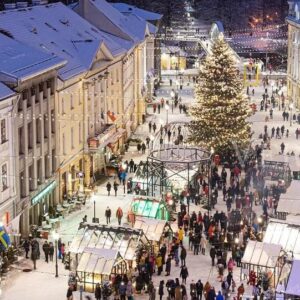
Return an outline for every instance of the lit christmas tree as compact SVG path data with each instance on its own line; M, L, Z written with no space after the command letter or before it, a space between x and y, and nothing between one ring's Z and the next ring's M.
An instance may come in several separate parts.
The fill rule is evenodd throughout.
M198 82L195 88L195 95L197 102L190 110L192 121L190 124L190 132L189 141L193 144L205 147L209 150L213 148L222 158L230 156L237 147L241 150L245 149L249 144L251 133L249 124L247 118L250 112L250 108L243 92L243 87L232 51L221 36L214 43L212 47L212 53L208 55L204 62L200 67Z

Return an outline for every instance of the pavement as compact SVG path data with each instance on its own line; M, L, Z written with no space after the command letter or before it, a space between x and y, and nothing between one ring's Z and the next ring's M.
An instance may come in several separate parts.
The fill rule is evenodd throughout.
M18 294L23 300L58 299L64 299L67 288L68 271L63 268L63 264L59 261L59 278L54 278L55 266L54 262L47 263L43 261L43 254L42 257L38 262L36 271L25 273L20 270L15 269L8 273L7 279L2 282L2 299L6 300L19 299ZM82 209L67 216L62 222L58 231L64 242L68 245L76 233L79 223L86 214L89 221L94 215L94 201L96 209L96 217L99 217L101 223L105 223L104 212L107 206L111 208L113 213L112 224L117 225L117 221L114 217L114 213L120 205L124 212L128 211L132 196L127 194L120 188L117 196L107 196L106 187L106 182L98 187ZM208 281L215 286L217 291L220 287L220 283L217 277L217 271L215 267L211 267L209 255L194 255L188 250L187 263L190 275L187 282L188 289L192 280L196 281L200 278L204 283ZM158 113L154 114L152 108L148 108L147 121L137 129L135 136L145 139L149 135L148 122L150 121L159 124L166 124L166 116L168 112L168 121L171 123L184 122L190 119L184 114L179 112L179 108L173 109L173 113L164 108ZM283 113L276 108L274 111L274 119L265 123L265 118L268 112L263 111L259 111L252 117L254 137L259 142L258 136L263 130L264 125L267 124L269 129L272 126L281 126L283 123L281 114ZM300 147L298 142L293 134L298 125L293 123L291 127L289 122L285 122L286 126L290 129L291 136L280 140L272 139L271 144L271 150L266 151L270 155L278 153L280 143L284 140L287 151L293 149L298 156L300 153ZM185 82L183 89L178 91L183 103L190 105L194 102L193 84ZM149 152L149 150L144 154L138 153L136 147L131 147L124 157L124 160L132 158L137 162L144 160ZM173 87L169 86L167 79L160 89L157 94L157 98L170 99L170 92ZM263 87L258 87L248 103L255 102L259 104L263 91ZM180 268L175 266L173 262L171 274L172 278L179 277ZM215 209L221 211L226 211L225 204L220 198ZM161 279L167 279L167 277L154 275L153 280L156 287ZM235 282L240 283L239 270L235 269L234 274ZM22 264L30 268L32 264L30 260L25 260ZM195 207L191 206L191 211L203 210L201 207ZM142 299L146 299L149 295L140 295L135 298ZM74 299L79 299L79 294L74 292ZM156 141L154 148L159 147ZM255 208L259 213L260 207ZM184 243L187 244L186 238Z

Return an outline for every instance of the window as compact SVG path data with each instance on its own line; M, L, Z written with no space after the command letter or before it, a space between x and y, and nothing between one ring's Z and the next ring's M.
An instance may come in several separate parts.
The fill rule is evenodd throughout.
M81 122L79 122L79 141L81 144L82 140L82 129Z
M2 186L2 191L6 190L8 188L7 179L7 164L3 164L5 165L2 165L1 170Z
M71 110L74 109L74 98L72 93L70 96Z
M6 142L7 140L6 125L6 121L7 120L3 119L1 121L1 142L2 144Z
M63 97L61 102L62 108L61 112L62 110L62 114L65 114L65 105Z
M62 148L63 151L64 156L66 153L66 147L65 138L65 134L63 134L62 137L62 143L63 149Z
M72 126L71 131L71 146L73 150L74 148L74 129Z

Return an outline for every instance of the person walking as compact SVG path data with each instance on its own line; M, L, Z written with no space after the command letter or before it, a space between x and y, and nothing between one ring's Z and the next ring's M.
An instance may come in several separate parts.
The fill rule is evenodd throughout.
M106 222L106 224L109 224L110 222L111 214L111 210L108 205L107 208L105 212Z
M61 259L62 257L61 251L62 243L61 238L59 238L58 241L58 258Z
M238 291L237 300L241 300L241 298L245 291L243 283L238 287Z
M35 271L36 269L36 262L40 255L39 246L38 242L34 239L31 244L31 258L33 262L34 268Z
M285 144L282 142L280 146L281 148L281 154L283 154L285 149Z
M197 300L202 300L203 286L203 284L200 279L199 279L196 284L197 298Z
M181 246L180 261L181 259L181 267L186 265L186 260L187 252L184 246Z
M157 127L155 123L153 123L153 127L152 125L153 131L155 134L156 130Z
M128 300L133 300L133 291L132 282L130 281L128 281L126 289L126 295Z
M106 186L107 192L108 192L108 196L110 196L111 187L112 187L110 182L108 182Z
M212 263L212 267L213 266L215 265L215 261L216 251L213 245L210 250L210 255Z
M158 276L162 274L161 273L163 268L163 259L160 253L159 253L157 257L156 258L155 263L156 261L157 270L157 274Z
M204 233L203 233L201 237L200 245L201 249L201 252L204 256L205 254L206 247L207 243L207 240Z
M54 246L52 242L50 242L49 245L49 257L51 262L53 262L54 252Z
M67 300L73 300L73 287L70 285L69 285L66 296L67 298Z
M99 283L96 284L95 293L95 298L96 300L100 300L102 295L101 287Z
M118 186L118 184L115 180L113 186L114 187L115 195L116 196L117 196Z
M188 276L189 275L188 270L186 266L183 266L181 269L180 274L181 279L182 277L182 284L186 284L186 280Z
M162 300L164 293L164 280L161 280L159 286L158 293L160 297L160 300Z
M171 256L169 255L167 259L166 264L165 270L166 272L166 276L169 276L171 271Z
M121 221L123 216L123 212L121 208L122 207L118 207L117 211L116 212L116 216L118 220L118 225L121 225Z
M26 239L23 244L23 246L25 253L25 257L26 259L30 258L28 256L28 254L30 250L30 243L28 239Z

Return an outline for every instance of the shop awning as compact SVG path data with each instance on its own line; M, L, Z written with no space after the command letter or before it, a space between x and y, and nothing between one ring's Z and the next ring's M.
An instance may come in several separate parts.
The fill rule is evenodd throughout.
M298 296L300 296L300 281L299 277L300 265L300 260L294 260L292 266L291 272L289 276L287 285L285 293L289 295Z
M280 245L273 244L260 242L256 241L249 241L246 248L244 255L242 259L242 263L259 266L271 268L275 268L276 265L282 249Z
M300 181L294 180L293 179L290 186L287 190L285 194L281 194L277 209L277 212L283 212L291 214L300 214Z
M287 252L292 251L295 258L300 258L300 226L286 223L277 221L271 221L268 225L264 237L263 241L266 243L270 243L275 244L281 246L283 250Z
M96 274L110 275L114 266L118 264L118 260L123 259L117 250L90 248L86 247L81 257L77 268L77 272L93 273Z
M142 229L147 238L151 241L156 241L156 242L160 241L161 238L165 230L165 228L168 224L167 221L163 220L145 218L141 217L137 217L134 226L135 229ZM168 228L171 230L171 227Z

